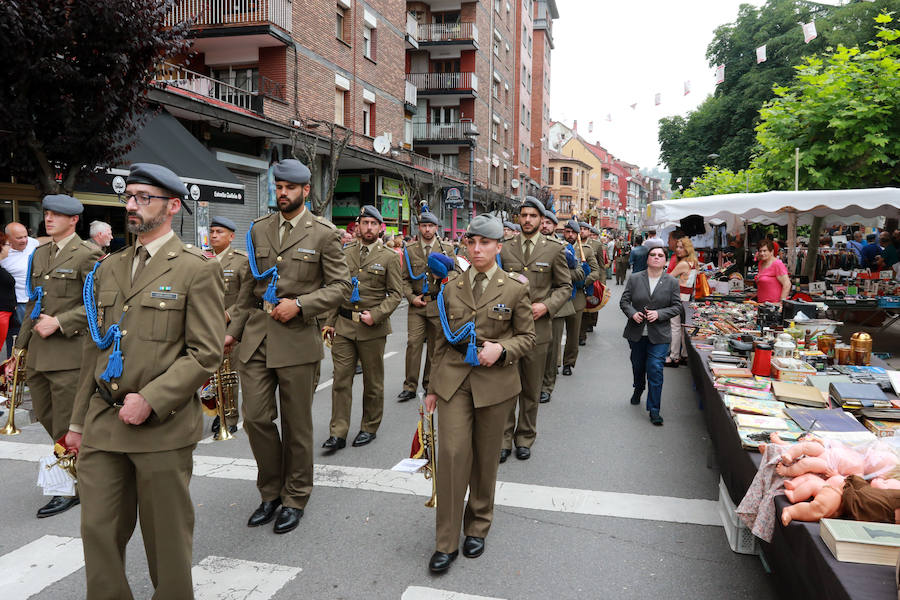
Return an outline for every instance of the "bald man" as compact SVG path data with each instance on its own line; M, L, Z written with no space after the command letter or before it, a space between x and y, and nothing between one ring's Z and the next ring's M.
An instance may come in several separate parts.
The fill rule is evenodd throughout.
M22 223L12 222L6 226L5 231L11 246L8 257L0 262L0 265L12 275L15 281L16 303L16 316L15 323L11 322L6 340L7 359L10 355L14 337L18 335L20 328L25 316L25 307L28 300L28 295L25 290L25 281L29 257L39 244L38 240L29 236L26 228Z

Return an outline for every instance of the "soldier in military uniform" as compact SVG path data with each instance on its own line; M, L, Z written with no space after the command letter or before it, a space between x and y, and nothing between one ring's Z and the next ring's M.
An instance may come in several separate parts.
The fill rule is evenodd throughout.
M254 280L250 272L249 264L246 252L232 247L237 227L236 223L229 218L222 216L217 216L210 219L209 241L216 258L222 266L223 272L225 307L225 321L226 327L237 314L237 302L242 288L248 286L252 288ZM239 415L236 409L233 414L226 414L227 425L231 433L236 433ZM211 429L213 433L217 433L220 426L218 413L213 420ZM238 386L235 390L234 399L238 403L240 380L238 380ZM233 347L230 352L235 355L237 348Z
M437 464L436 550L429 561L430 571L444 573L458 554L460 528L464 532L463 554L471 559L480 556L485 548L485 538L491 526L498 465L496 458L502 444L504 426L521 386L516 362L531 353L535 343L534 323L528 281L521 275L505 272L497 266L496 257L501 248L502 226L500 220L487 215L480 215L471 220L467 232L468 253L473 266L465 273L450 273L442 295L443 307L450 329L440 336L434 358L435 365L425 402L428 412L438 409ZM466 327L473 327L474 339L469 335L453 344L445 337ZM470 343L476 346L478 367L465 359ZM467 487L469 491L468 503L464 504Z
M353 442L353 446L363 446L374 440L382 418L384 398L384 351L387 336L391 333L390 317L401 301L401 262L398 254L382 244L378 237L384 221L380 212L373 205L364 205L358 218L358 239L343 247L353 286L337 311L329 314L326 333L333 338L331 354L333 362L332 413L329 437L322 447L334 451L345 447L351 411L354 370L358 360L362 362L363 386L363 413L359 432Z
M72 420L64 443L79 450L77 462L88 600L128 600L132 598L125 571L125 550L139 516L155 599L193 599L191 568L194 515L189 486L192 470L192 453L203 433L202 409L194 394L221 363L224 332L223 284L220 265L193 246L182 244L170 226L188 191L174 172L157 165L136 162L131 168L121 200L125 203L128 230L137 236L137 243L106 257L84 283L90 340L86 340Z
M454 256L452 244L442 242L436 234L441 224L438 217L424 207L418 218L419 240L410 246L405 246L402 273L403 295L408 299L408 341L406 350L405 377L402 390L398 397L398 401L407 401L416 397L420 372L423 346L427 344L426 359L422 381L423 388L427 389L430 373L435 341L439 333L440 326L437 309L433 302L439 290L440 283L427 268L428 255L433 251L452 257Z
M516 449L516 457L522 460L530 459L532 446L536 436L536 421L546 359L552 337L551 322L552 315L557 313L571 295L571 281L564 253L564 243L557 239L543 236L539 230L544 212L543 202L527 195L520 208L519 223L522 227L522 233L503 244L500 256L502 269L521 274L528 278L536 336L536 347L519 361L519 370L522 387L518 402L518 418L513 404L509 413L499 462L506 462L514 443Z
M575 313L571 299L567 299L560 309L552 315L551 324L552 337L546 358L539 402L544 403L551 401L561 361L562 334L565 326L565 318ZM551 210L545 209L542 221L541 232L545 236L557 238L556 229L558 218ZM569 268L571 280L575 281L583 278L582 266L575 260L574 253L566 248L566 258Z
M596 281L600 281L603 285L606 283L607 275L607 271L609 264L605 245L599 239L599 230L587 223L580 223L582 228L581 233L582 243L591 248L599 267ZM594 327L597 323L598 315L596 311L583 313L580 330L579 345L585 345L587 333L592 332Z
M47 195L43 200L45 230L53 240L36 248L29 261L31 299L26 306L26 315L15 344L17 349L26 349L26 378L31 394L35 416L51 437L51 443L63 437L67 432L71 418L82 355L83 337L87 321L81 293L84 280L102 254L97 247L81 239L74 230L84 209L81 202L71 196L61 195ZM53 496L49 502L36 512L39 519L66 511L80 502L76 496ZM7 378L16 367L16 358L7 363Z
M629 264L629 251L627 242L621 237L615 242L615 269L616 285L621 285L625 281Z
M592 286L599 276L599 267L592 251L588 245L578 243L581 229L580 224L575 220L569 220L564 228L563 232L566 242L571 246L577 260L581 262L583 278L573 282L575 290L571 297L575 313L565 317L566 341L563 356L563 368L562 373L565 377L570 375L577 359L582 316L586 305L585 292L585 287Z
M312 490L313 482L313 444L312 405L317 367L324 353L318 318L341 303L351 290L350 278L340 241L331 223L310 213L304 204L310 190L310 170L295 159L285 159L273 168L278 211L253 221L248 238L247 251L255 284L239 297L237 313L227 328L225 350L239 340L238 367L242 380L244 425L258 468L257 486L263 501L248 519L248 527L257 527L275 520L274 533L286 533L297 527ZM280 413L281 435L274 422ZM277 387L280 410L276 407L275 393Z

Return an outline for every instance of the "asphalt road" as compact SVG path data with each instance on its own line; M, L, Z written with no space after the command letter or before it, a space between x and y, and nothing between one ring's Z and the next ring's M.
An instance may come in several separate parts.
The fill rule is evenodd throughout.
M500 468L499 479L505 486L483 556L475 560L460 557L445 576L430 576L426 564L434 548L434 512L422 505L430 487L420 476L384 472L407 455L417 419L416 402L397 403L404 374L406 316L405 303L394 316L386 350L385 415L376 440L369 446L316 455L317 483L299 529L287 535L274 535L268 526L249 530L244 523L259 501L253 478L252 454L243 431L232 441L200 444L196 451L197 465L191 487L196 509L194 557L197 598L244 599L442 599L651 598L775 598L773 587L758 558L731 552L722 527L717 525L718 471L706 467L708 439L687 369L667 369L662 406L665 426L652 427L643 407L630 406L631 382L627 343L620 337L625 320L616 303L623 287L612 286L613 297L581 352L573 377L560 376L551 402L540 406L537 438L530 461L510 460ZM21 598L57 600L84 598L84 569L79 566L79 509L40 521L33 514L45 501L35 484L37 465L33 456L48 448L43 430L35 423L15 438L0 438L0 594L6 600ZM326 356L314 405L315 440L320 445L329 435L331 362ZM128 574L136 599L153 595L138 530L128 548ZM355 379L351 440L360 418L361 377Z

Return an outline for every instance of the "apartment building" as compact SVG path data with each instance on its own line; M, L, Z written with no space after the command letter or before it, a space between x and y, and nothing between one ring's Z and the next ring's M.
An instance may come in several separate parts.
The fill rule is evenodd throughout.
M558 19L559 15L555 0L534 0L531 110L531 123L530 176L542 187L549 183L548 161L550 126L550 92L551 56L554 45L552 29L554 19Z
M590 218L591 205L589 192L593 168L588 164L575 158L567 156L555 151L548 151L548 184L554 199L554 205L557 215L561 221L577 216L578 220L584 221Z

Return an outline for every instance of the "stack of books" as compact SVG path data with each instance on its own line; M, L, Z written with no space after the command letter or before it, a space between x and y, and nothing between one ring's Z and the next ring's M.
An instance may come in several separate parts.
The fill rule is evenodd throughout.
M823 395L819 389L813 386L783 381L775 381L772 385L772 389L775 396L780 401L791 404L816 408L826 408L829 406L827 397Z
M900 525L892 524L855 521L825 518L820 520L820 536L838 561L880 565L895 567L900 555Z
M829 387L829 395L835 404L849 410L858 410L864 408L890 408L894 406L878 385L868 383L838 382L832 382Z

